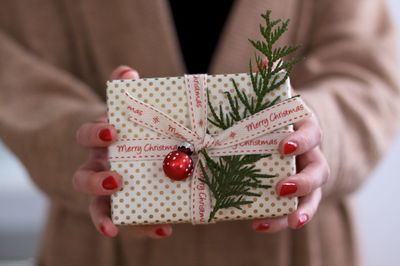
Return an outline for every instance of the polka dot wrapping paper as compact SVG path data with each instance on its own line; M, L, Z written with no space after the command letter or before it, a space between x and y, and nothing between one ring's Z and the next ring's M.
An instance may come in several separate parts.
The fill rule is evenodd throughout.
M111 211L112 219L115 224L148 224L171 223L190 223L191 182L189 178L183 181L174 181L163 174L163 160L147 158L142 160L133 160L128 157L117 161L110 160L111 169L117 171L123 178L123 184L122 189L111 196ZM184 77L167 77L165 78L153 78L133 80L112 80L107 83L107 94L108 116L109 123L114 126L118 133L119 139L115 145L125 140L136 139L145 140L161 138L161 135L145 127L139 125L129 120L128 103L125 92L142 101L162 111L186 127L191 128ZM297 198L280 198L275 191L275 186L282 178L293 175L295 171L295 157L284 157L275 151L270 157L259 160L256 164L257 168L262 169L262 173L277 175L273 178L263 179L266 185L272 185L269 189L260 188L253 191L262 195L258 197L250 197L253 203L242 206L242 210L235 208L231 208L219 210L215 217L215 221L251 219L256 218L282 216L292 212L297 208ZM207 82L211 103L215 106L221 105L228 111L229 103L224 91L235 92L231 79L235 80L239 89L251 93L252 89L248 74L209 75ZM279 88L267 95L271 101L280 95L280 102L290 97L290 83L288 81ZM208 122L207 126L210 134L215 134L222 130ZM291 125L277 130L289 134L292 130ZM166 156L170 151L165 151ZM110 153L110 158L114 155ZM139 148L136 152L140 153Z

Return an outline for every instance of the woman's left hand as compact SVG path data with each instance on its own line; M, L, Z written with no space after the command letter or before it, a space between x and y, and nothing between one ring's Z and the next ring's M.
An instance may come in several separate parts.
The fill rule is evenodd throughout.
M316 212L320 202L322 193L321 186L327 182L330 172L327 162L319 147L322 137L322 132L315 114L312 116L293 125L296 130L280 143L280 153L285 156L297 155L297 168L299 172L297 174L282 180L276 185L276 193L281 197L299 197L299 204L297 210L287 216L276 218L257 219L253 221L253 228L259 232L272 233L280 231L288 227L295 229L300 228L310 221Z

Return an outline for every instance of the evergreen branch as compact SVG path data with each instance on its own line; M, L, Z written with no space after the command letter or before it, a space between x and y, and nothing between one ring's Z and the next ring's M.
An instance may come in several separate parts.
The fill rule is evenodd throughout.
M243 205L253 203L243 197L253 197L260 196L260 193L257 193L251 190L261 188L265 189L272 187L261 183L263 182L259 179L276 177L273 175L260 174L261 170L260 169L256 169L254 163L263 158L270 156L271 155L239 155L219 157L217 161L213 160L204 149L199 152L204 160L207 167L205 167L202 160L200 158L200 166L203 176L200 180L209 187L215 201L209 220L210 222L215 216L215 215L220 209L232 207L239 208Z
M224 130L230 127L235 123L249 116L257 113L276 104L281 99L277 95L272 101L268 100L268 95L285 83L294 67L300 60L296 57L283 60L298 50L299 46L285 45L281 47L275 47L280 38L287 32L290 20L271 19L271 10L265 13L261 15L265 23L259 27L262 40L249 40L250 44L267 59L267 66L259 55L254 55L255 65L257 70L253 73L253 62L249 60L249 75L254 95L241 91L234 79L230 79L235 92L223 92L227 97L229 105L229 111L224 113L222 105L216 108L211 104L208 90L207 96L211 117L207 120L215 126ZM252 190L257 189L267 189L272 186L263 184L262 179L277 177L272 174L262 174L260 169L257 169L255 165L258 161L272 155L244 155L224 156L214 161L204 149L199 152L203 159L200 158L200 167L204 177L200 180L209 187L215 201L209 220L210 221L214 218L218 210L231 207L239 209L244 205L251 204L251 200L246 199L246 197L257 197L261 195Z

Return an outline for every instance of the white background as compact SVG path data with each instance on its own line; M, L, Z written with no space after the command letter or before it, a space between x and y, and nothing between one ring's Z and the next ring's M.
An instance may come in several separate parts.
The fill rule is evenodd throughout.
M399 156L400 152L400 138L398 138L388 155L372 175L369 181L354 197L358 214L359 233L365 266L395 266L400 265L400 178L398 166L400 162ZM29 258L34 255L39 237L46 206L44 198L34 187L19 163L8 153L4 147L0 144L0 265L29 265L29 261L10 264L1 261ZM396 20L400 28L400 0L390 0Z

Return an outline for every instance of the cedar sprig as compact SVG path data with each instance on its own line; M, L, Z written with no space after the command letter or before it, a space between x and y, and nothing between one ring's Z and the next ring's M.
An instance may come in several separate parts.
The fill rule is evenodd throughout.
M259 193L255 193L252 189L262 188L266 189L272 186L262 184L262 179L267 178L275 177L275 175L261 174L261 170L256 168L255 163L261 159L272 155L239 155L219 157L218 161L214 161L204 149L199 153L201 153L208 168L204 167L202 160L200 160L200 166L203 176L200 180L208 186L214 198L214 204L208 220L210 222L215 216L218 211L225 208L233 207L241 210L242 205L250 204L253 202L244 197L257 197L262 195Z
M272 91L278 88L285 83L294 67L300 60L299 58L290 58L284 61L283 59L297 51L299 46L286 45L282 47L275 47L277 42L288 29L289 20L282 21L281 19L275 20L271 20L271 10L262 15L266 26L260 25L260 30L263 40L249 40L252 45L266 58L266 62L262 60L261 56L255 54L255 62L257 71L253 74L253 65L250 59L249 64L249 73L254 95L248 95L244 90L240 90L235 80L231 79L234 89L234 93L224 92L228 99L230 111L227 113L223 112L223 107L220 105L217 113L209 100L208 104L212 117L207 120L212 124L222 129L226 129L230 127L235 123L250 115L252 115L272 106L280 100L279 95L271 101L267 99L267 95Z
M236 82L232 78L231 81L234 88L234 93L224 92L227 97L229 104L229 111L225 113L221 104L217 111L211 103L208 92L207 91L208 105L212 118L208 118L208 121L215 126L224 130L232 126L237 122L247 117L274 105L281 100L279 95L272 100L267 100L267 95L272 91L277 89L286 82L295 64L299 62L299 59L294 58L285 58L297 50L300 46L291 46L275 47L277 42L288 29L289 20L282 21L281 19L275 20L271 20L271 11L267 11L262 17L266 26L260 25L260 32L263 38L262 40L249 40L253 47L266 58L266 62L263 61L260 55L255 54L255 63L257 71L253 74L253 67L251 59L249 63L249 74L253 90L253 94L247 94L244 90L240 90ZM261 184L263 179L275 177L276 175L260 174L261 170L255 168L255 163L264 158L271 156L270 154L262 155L246 155L224 156L215 161L209 156L205 150L200 151L205 161L206 167L203 164L202 159L200 159L200 165L203 176L202 180L209 188L215 200L214 206L209 218L209 222L213 219L218 210L232 207L240 209L242 205L253 203L245 197L250 196L261 196L252 190L259 188L270 188L270 186Z

